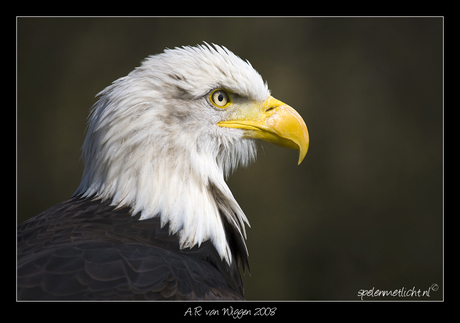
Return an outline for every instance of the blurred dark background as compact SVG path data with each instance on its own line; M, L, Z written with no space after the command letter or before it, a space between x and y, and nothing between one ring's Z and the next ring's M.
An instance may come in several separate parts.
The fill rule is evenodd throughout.
M21 222L70 197L78 186L83 168L80 156L88 112L95 100L95 95L114 80L127 74L147 56L177 46L198 44L204 41L223 45L252 64L267 81L274 97L292 105L303 117L310 132L310 149L303 163L297 167L297 151L264 144L257 162L244 169L240 169L229 178L229 186L251 222L248 233L251 273L244 276L247 299L304 300L358 300L358 290L365 289L395 290L404 287L426 290L435 282L440 289L419 300L442 299L443 292L443 18L17 18L17 223ZM385 297L400 300L409 298Z

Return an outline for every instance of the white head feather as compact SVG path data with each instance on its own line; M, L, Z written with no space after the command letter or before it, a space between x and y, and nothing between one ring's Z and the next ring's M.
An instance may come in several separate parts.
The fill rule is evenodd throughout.
M240 164L245 165L256 157L256 146L253 140L243 138L240 129L221 128L215 124L225 118L225 112L214 107L208 100L209 93L216 88L224 88L252 100L265 101L270 94L267 85L249 63L242 60L224 47L206 45L178 48L146 58L142 65L103 90L89 117L87 133L82 149L82 155L85 167L81 183L74 195L112 200L112 205L132 207L132 215L141 212L141 220L160 216L162 225L169 223L171 233L178 233L182 247L192 247L210 239L223 259L231 264L231 253L226 238L219 210L245 237L244 223L250 224L224 181L224 176ZM216 189L221 201L215 201Z

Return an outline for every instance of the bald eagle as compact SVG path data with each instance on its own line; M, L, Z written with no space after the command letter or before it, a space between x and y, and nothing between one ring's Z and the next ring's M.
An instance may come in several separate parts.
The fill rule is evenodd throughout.
M246 165L256 157L257 140L263 140L282 146L299 150L299 165L306 154L310 142L305 122L294 109L271 96L267 84L251 65L222 46L205 44L196 46L167 49L161 54L150 56L128 75L117 80L98 94L99 98L90 113L82 153L84 172L79 186L71 198L18 225L17 299L243 299L243 287L240 270L249 270L245 226L250 224L225 182L226 176L239 165Z

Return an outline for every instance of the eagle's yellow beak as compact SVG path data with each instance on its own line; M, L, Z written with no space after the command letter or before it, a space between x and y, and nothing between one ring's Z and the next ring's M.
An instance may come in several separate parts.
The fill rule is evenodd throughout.
M307 127L301 116L291 107L280 101L270 96L264 103L260 104L255 103L238 107L227 119L218 123L219 127L238 128L245 130L244 136L247 138L252 138L264 140L281 146L300 150L298 164L300 164L306 155L309 145L309 136Z

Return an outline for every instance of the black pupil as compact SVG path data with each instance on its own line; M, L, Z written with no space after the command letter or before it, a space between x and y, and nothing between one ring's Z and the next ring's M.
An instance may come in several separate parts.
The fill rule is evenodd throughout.
M219 102L223 101L224 97L223 94L219 94L218 96L218 100Z

